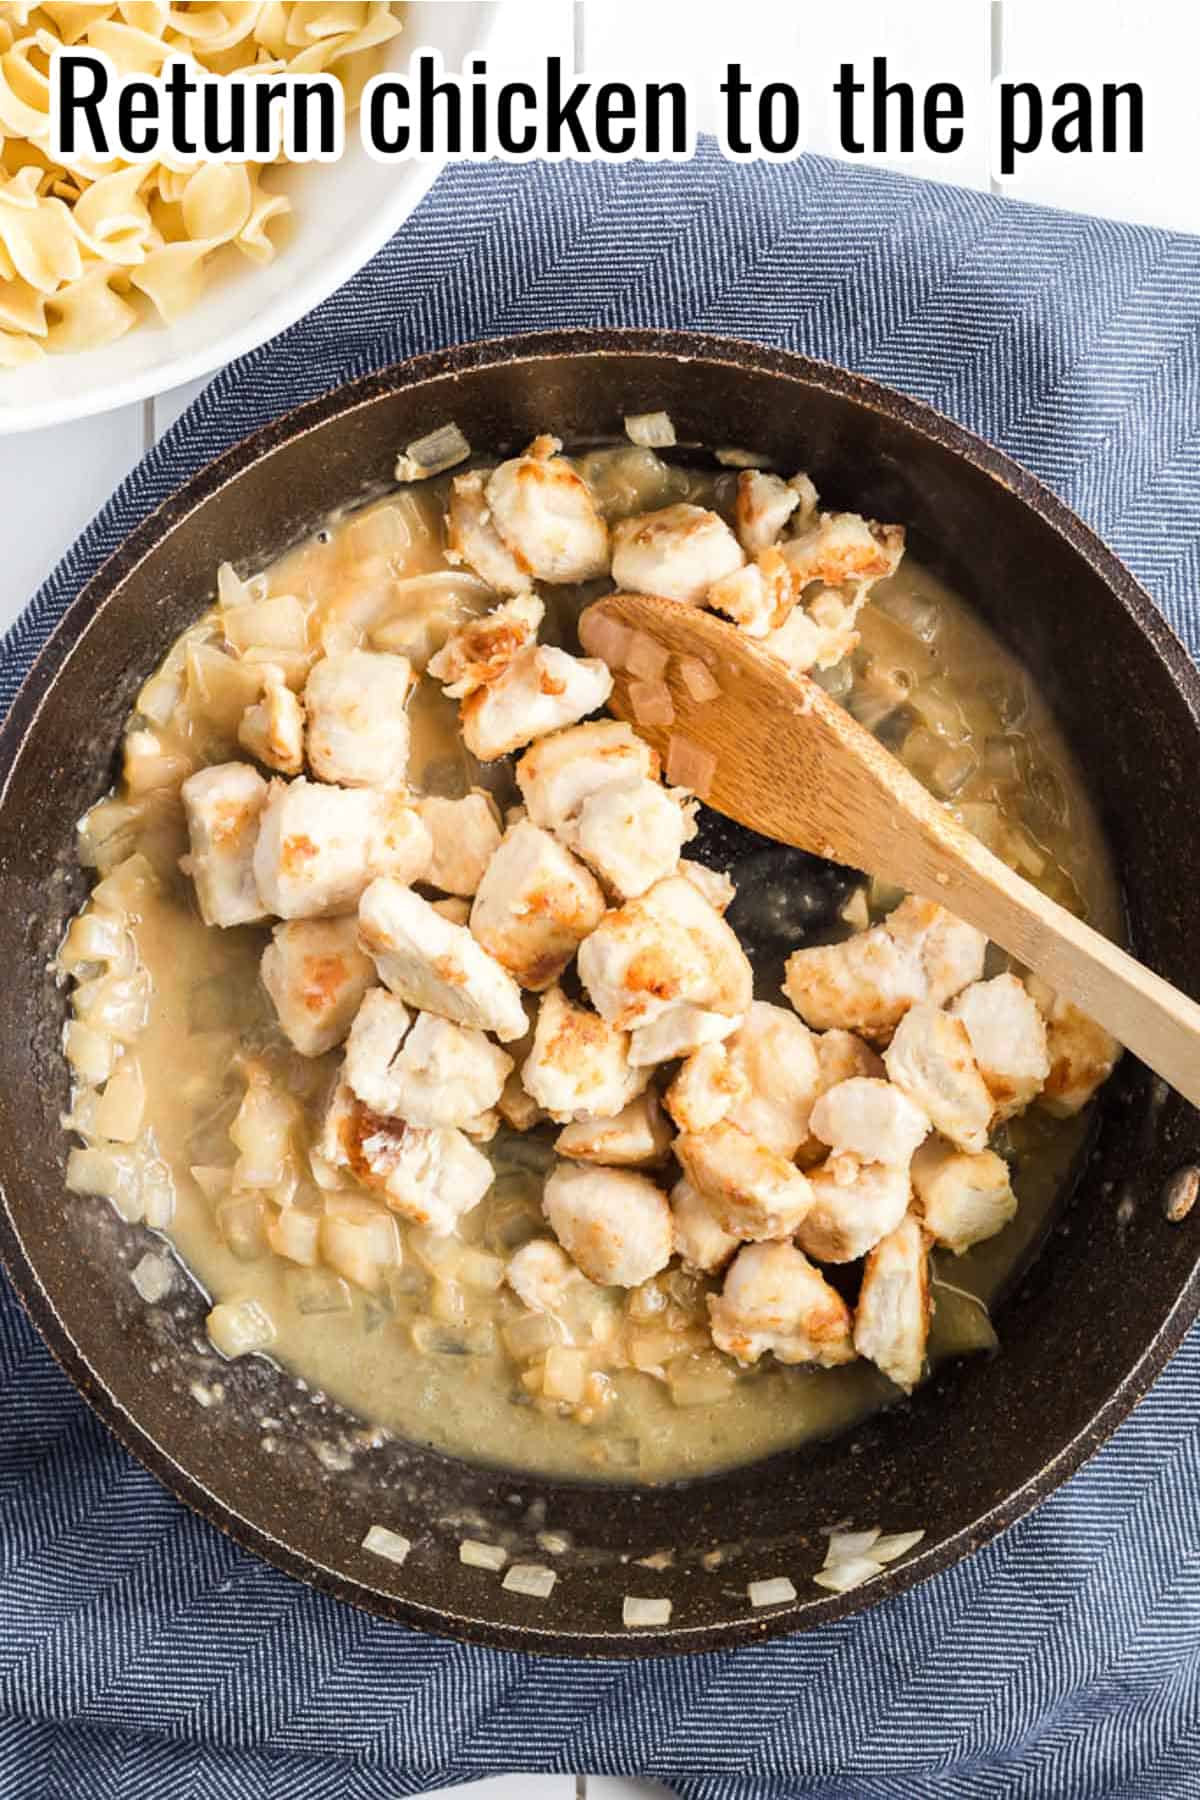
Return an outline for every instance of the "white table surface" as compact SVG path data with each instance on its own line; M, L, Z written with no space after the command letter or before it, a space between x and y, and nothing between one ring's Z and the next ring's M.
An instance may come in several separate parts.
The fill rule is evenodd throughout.
M491 55L492 66L516 74L529 56L560 55L580 73L688 80L700 129L715 129L715 84L726 63L738 59L749 77L808 79L810 149L836 154L825 100L839 64L886 54L892 79L954 81L963 89L971 132L961 151L948 158L889 159L889 165L985 190L991 185L985 128L990 83L997 75L1051 87L1062 80L1141 80L1146 93L1146 148L1140 156L1031 157L1012 193L1020 198L1175 229L1200 231L1200 202L1194 174L1194 74L1200 50L1200 13L1167 0L1149 0L1136 8L1120 0L847 0L831 8L780 0L587 0L507 0ZM105 416L0 441L0 486L10 520L0 572L0 631L4 630L111 491L197 392L201 383ZM656 1785L600 1777L503 1775L453 1792L481 1800L632 1800L666 1793Z

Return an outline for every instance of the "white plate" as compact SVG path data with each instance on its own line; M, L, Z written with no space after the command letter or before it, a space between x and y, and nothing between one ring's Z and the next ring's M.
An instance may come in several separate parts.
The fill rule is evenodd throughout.
M112 345L75 355L49 356L16 371L0 372L0 434L31 430L123 406L202 375L265 342L319 304L366 263L413 210L441 169L439 158L380 164L367 156L359 143L356 119L348 122L346 152L337 163L294 166L272 180L292 197L294 209L275 261L261 268L229 249L199 302L170 328L144 321ZM440 49L447 68L460 68L465 56L484 50L498 9L490 0L414 0L404 8L404 31L390 46L389 67L404 68L417 47Z

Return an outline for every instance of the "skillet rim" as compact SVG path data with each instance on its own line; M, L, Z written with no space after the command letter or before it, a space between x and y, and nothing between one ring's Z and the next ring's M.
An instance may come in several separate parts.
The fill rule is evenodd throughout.
M475 369L565 357L668 357L683 362L719 363L819 388L932 441L1003 487L1070 546L1106 587L1161 661L1200 739L1200 672L1140 581L1094 531L1031 471L934 407L840 365L741 338L710 333L636 328L568 327L472 341L404 359L316 396L259 427L200 467L135 525L83 586L39 650L0 727L0 843L4 834L9 785L26 738L35 730L42 706L88 624L159 543L210 498L278 447L397 391L445 376L469 376ZM0 1178L0 1260L29 1318L66 1374L117 1439L175 1495L242 1546L323 1593L419 1629L495 1647L555 1656L629 1659L730 1648L849 1617L895 1596L962 1560L1034 1509L1094 1453L1141 1400L1200 1314L1200 1257L1137 1360L1088 1422L1033 1476L968 1525L849 1594L802 1598L762 1619L744 1615L710 1624L639 1632L594 1630L577 1635L434 1609L377 1589L302 1555L217 1497L139 1425L81 1353L25 1250Z

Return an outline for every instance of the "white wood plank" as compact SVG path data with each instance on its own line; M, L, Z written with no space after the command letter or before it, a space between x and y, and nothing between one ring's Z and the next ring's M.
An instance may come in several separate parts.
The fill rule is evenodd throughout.
M213 377L209 375L158 395L153 402L154 436L161 437L194 400Z
M436 1791L456 1800L576 1800L577 1788L576 1777L572 1774L546 1775L508 1774Z
M619 1777L588 1776L587 1781L587 1800L669 1800L672 1790L656 1782Z
M8 498L10 523L4 531L4 553L0 565L0 632L8 628L69 546L141 456L143 445L143 407L139 404L112 413L44 430L0 438L0 489Z
M684 9L675 4L648 4L646 0L585 0L581 7L581 70L590 77L631 81L670 80L682 82L688 90L690 111L699 132L716 132L721 105L718 87L730 62L740 62L745 78L756 82L785 78L803 87L802 39L809 31L807 8L781 6L777 0L741 0L735 8L720 0L696 0Z
M546 57L556 55L562 59L565 70L575 71L575 0L519 0L519 4L508 4L503 0L492 0L499 10L486 54L490 74L512 79L528 74L532 66L543 65Z
M884 165L977 187L986 187L990 19L988 0L924 0L920 8L896 6L888 0L863 0L837 8L784 7L769 0L746 0L732 8L722 0L697 0L682 16L678 5L646 5L643 0L586 0L582 20L583 68L588 75L684 80L699 131L716 131L723 104L718 89L729 62L741 63L744 78L756 83L785 80L799 87L808 102L808 148L828 154L842 154L832 118L832 89L842 62L853 62L864 80L875 56L887 57L889 80L910 80L921 94L931 81L955 82L962 88L967 135L961 149L949 155L895 154L880 158Z
M1132 7L1124 0L1063 0L1047 5L1043 0L1004 0L1001 71L1005 80L1038 82L1048 99L1061 81L1143 83L1145 101L1145 148L1141 154L1057 154L1049 146L1020 159L1019 179L1003 189L1014 197L1186 231L1200 231L1200 194L1195 177L1195 73L1200 52L1200 16L1194 8L1173 5Z
M895 0L850 0L850 4L803 8L803 66L808 67L812 100L809 148L833 155L843 156L834 122L832 88L842 62L854 63L858 81L869 81L873 57L886 57L888 82L904 81L913 84L918 103L930 84L955 82L963 92L964 144L952 154L890 154L874 159L851 157L851 161L875 160L884 167L985 190L989 181L987 131L990 71L991 15L989 0L922 0L920 5L895 4ZM858 99L860 112L869 96Z

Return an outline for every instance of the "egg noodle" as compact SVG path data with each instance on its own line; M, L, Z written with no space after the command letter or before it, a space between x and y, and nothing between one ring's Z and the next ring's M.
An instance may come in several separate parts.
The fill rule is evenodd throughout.
M0 370L17 368L44 355L96 348L120 337L146 315L172 323L199 295L214 254L230 244L253 262L266 263L276 254L270 232L291 208L287 197L264 184L262 166L170 158L153 164L82 158L57 161L50 155L50 57L63 46L100 51L120 73L157 75L168 58L182 56L208 74L334 74L342 82L349 112L380 65L380 49L402 29L397 6L377 0L197 0L177 5L158 0L78 3L74 0L0 0Z

